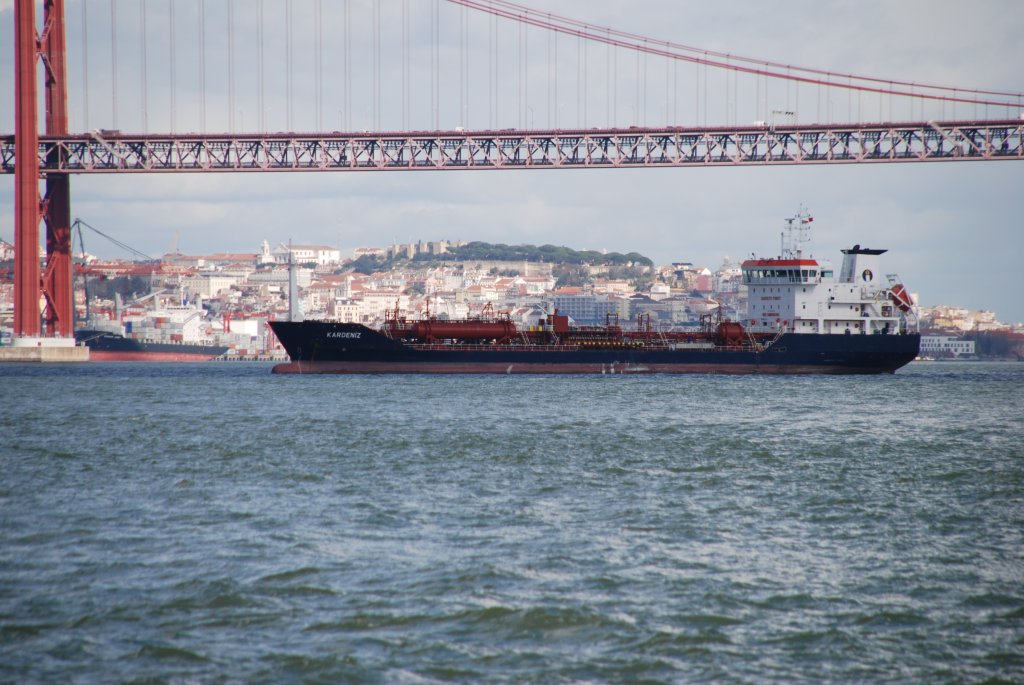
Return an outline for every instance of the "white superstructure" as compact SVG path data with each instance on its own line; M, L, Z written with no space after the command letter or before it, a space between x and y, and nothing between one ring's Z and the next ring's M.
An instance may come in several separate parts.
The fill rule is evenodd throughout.
M742 263L743 281L748 289L748 313L743 325L752 332L782 332L834 334L893 334L917 326L916 309L910 296L895 274L883 275L879 257L887 250L862 248L859 244L842 251L844 256L838 280L830 263L804 254L805 246L809 243L812 218L803 210L788 220L779 258L750 258Z

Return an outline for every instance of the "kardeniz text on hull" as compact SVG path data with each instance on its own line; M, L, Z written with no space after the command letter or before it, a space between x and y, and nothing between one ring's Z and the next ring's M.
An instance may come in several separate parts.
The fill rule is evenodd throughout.
M665 333L639 322L630 330L611 320L600 326L577 326L557 311L543 318L538 326L520 327L508 318L488 314L465 320L406 319L395 309L378 330L360 324L323 321L274 322L270 325L292 360L274 367L274 373L734 373L832 373L892 373L917 357L920 341L914 302L895 274L883 275L880 258L886 250L862 248L859 244L845 250L838 279L829 263L804 254L812 219L802 212L787 221L787 241L779 257L747 259L742 265L743 281L748 291L747 317L737 322L706 314L698 331Z

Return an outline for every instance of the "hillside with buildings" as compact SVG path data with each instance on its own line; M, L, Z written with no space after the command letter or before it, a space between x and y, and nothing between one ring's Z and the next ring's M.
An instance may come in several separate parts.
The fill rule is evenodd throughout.
M294 271L301 316L375 325L396 309L408 317L464 318L479 314L486 307L526 326L534 325L545 313L556 309L582 324L643 322L664 331L698 326L701 315L721 309L722 316L740 321L746 309L746 292L739 264L728 261L714 267L682 262L658 266L640 254L606 254L562 248L441 241L358 248L349 256L328 245L281 244L272 249L265 240L258 251L201 255L170 253L155 261L103 260L89 254L76 258L76 305L78 318L118 323L135 322L131 335L160 333L161 326L178 341L213 341L230 347L234 355L251 356L281 353L266 323L289 316L289 278ZM1016 358L1024 354L1024 329L999 322L994 312L940 306L921 309L922 355L934 358ZM13 309L13 250L6 242L0 248L0 330L10 334Z

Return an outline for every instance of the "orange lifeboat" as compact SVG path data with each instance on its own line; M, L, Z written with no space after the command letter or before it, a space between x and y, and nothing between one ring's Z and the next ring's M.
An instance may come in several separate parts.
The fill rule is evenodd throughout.
M899 283L893 286L890 291L890 297L895 305L903 312L909 312L913 305L909 292L905 288L903 284Z

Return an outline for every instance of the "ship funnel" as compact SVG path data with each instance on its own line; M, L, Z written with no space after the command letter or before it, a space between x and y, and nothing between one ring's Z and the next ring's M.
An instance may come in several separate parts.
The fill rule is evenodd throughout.
M888 250L863 248L858 244L851 248L842 250L843 258L839 281L845 283L857 283L861 285L871 285L881 287L888 287L883 285L884 281L880 266L880 256Z

